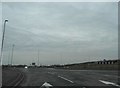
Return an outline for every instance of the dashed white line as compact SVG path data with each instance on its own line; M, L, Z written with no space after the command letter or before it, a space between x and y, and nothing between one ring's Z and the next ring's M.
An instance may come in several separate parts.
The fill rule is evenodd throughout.
M54 75L56 73L48 72L50 74Z
M119 85L115 83L102 80L98 80L101 82L108 85L112 85L115 86L120 87L120 85Z
M108 75L103 75L109 77L113 77L120 78L120 76Z
M103 75L106 76L111 76L109 75Z
M63 79L72 83L74 83L74 82L68 79L61 76L58 76L58 77Z
M63 79L72 83L74 83L74 82L68 79L58 75L59 78ZM50 74L54 75L56 73L48 72Z

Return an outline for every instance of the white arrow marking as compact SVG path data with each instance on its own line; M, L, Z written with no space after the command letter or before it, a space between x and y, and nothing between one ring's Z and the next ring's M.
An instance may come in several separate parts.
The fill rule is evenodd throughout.
M52 85L46 82L40 87L42 88L46 87L44 88L49 88L54 87Z
M98 80L101 82L108 85L112 85L115 86L120 87L120 85L119 85L115 83L110 82L101 80Z

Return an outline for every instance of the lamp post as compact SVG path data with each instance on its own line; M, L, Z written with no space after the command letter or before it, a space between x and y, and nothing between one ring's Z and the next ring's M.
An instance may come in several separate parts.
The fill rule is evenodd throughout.
M8 22L7 18L5 21L4 19L4 25L2 35L2 39L1 52L0 59L0 63L2 66L2 61L3 53L4 41L5 33L6 23Z

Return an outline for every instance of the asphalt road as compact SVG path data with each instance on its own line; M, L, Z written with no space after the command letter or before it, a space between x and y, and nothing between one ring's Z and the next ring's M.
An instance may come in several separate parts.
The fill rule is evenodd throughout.
M67 70L61 69L45 68L27 68L29 69L21 68L23 69L19 69L22 70L26 75L26 79L22 84L21 86L41 86L45 83L49 83L49 85L56 86L79 86L79 88L92 88L93 86L97 86L93 88L98 88L98 86L102 88L120 88L118 81L118 80L120 77L118 75L118 71L96 70Z
M2 69L2 85L5 86L12 86L10 84L17 78L19 74L17 70L16 72L16 69L12 68L11 69L7 68L6 69Z

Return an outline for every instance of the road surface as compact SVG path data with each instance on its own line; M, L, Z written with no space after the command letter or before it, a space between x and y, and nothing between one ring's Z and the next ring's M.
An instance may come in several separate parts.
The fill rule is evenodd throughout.
M120 77L118 75L118 71L113 71L97 70L67 70L61 69L45 68L31 68L25 69L27 68L21 68L23 69L19 69L22 70L26 75L26 79L22 84L21 86L38 86L42 87L41 86L47 83L48 85L52 85L53 87L56 86L79 86L79 88L92 88L91 86L97 86L93 88L99 88L98 87L98 86L102 88L120 88L120 86L118 82L118 80Z
M12 69L2 69L2 85L5 86L9 86L11 82L15 80L17 78L18 74L18 73L14 68Z

